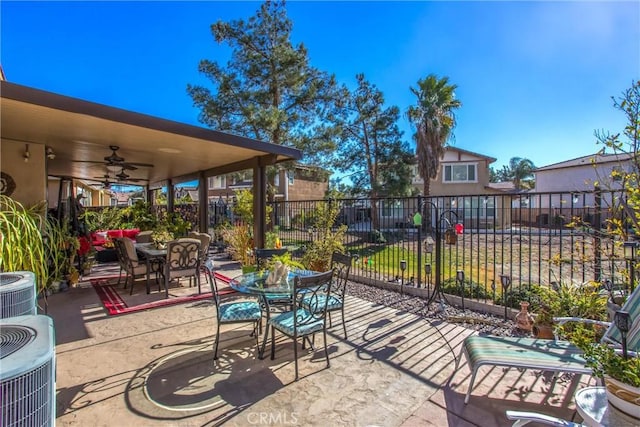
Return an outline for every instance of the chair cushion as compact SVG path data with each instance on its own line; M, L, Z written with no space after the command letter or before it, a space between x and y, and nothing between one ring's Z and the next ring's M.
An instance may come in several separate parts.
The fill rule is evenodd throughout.
M269 321L272 326L290 336L294 335L294 311L289 311L280 314ZM318 320L302 325L298 325L298 336L308 335L317 332L322 331L324 327L324 319L318 319ZM311 314L305 309L298 309L296 312L300 318L307 319Z
M195 269L189 269L185 270L170 270L169 275L170 279L179 278L193 276L195 277L197 274L197 270Z
M259 304L253 301L248 301L244 302L239 302L223 304L219 307L220 322L230 322L256 320L256 321L261 319L262 315Z
M324 295L317 295L312 304L317 305L317 310L310 307L312 301L312 297L306 297L302 299L302 306L311 311L316 312L321 312L324 305L326 299L327 301L327 311L331 311L335 310L342 309L343 304L342 300L339 296L333 295L329 295L328 298Z
M133 265L133 271L130 272L134 275L138 275L145 274L147 273L147 268L146 264L142 263L135 262Z
M136 228L134 229L123 229L122 231L123 237L125 237L135 240L136 236L139 234L140 230Z
M477 367L483 365L495 365L513 367L520 367L553 371L568 371L589 373L590 369L585 367L585 361L582 356L582 351L578 348L565 341L561 341L527 338L499 337L490 336L468 336L463 343L470 366Z
M123 232L122 230L108 230L107 232L107 236L112 239L116 238L120 238L124 237Z

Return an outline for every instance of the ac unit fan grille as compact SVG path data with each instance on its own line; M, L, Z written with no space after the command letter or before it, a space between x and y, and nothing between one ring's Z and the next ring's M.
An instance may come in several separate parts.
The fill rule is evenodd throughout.
M22 289L11 292L0 293L0 317L3 318L15 317L25 315L36 314L36 306L34 298L35 296L33 288L25 288L27 289Z
M25 276L13 274L3 274L1 275L0 276L0 285L7 285L16 282L24 277Z
M0 398L3 427L37 427L52 426L54 422L52 418L53 408L51 407L55 401L52 397L55 385L52 381L53 375L54 363L52 359L39 367L14 380L0 384Z
M1 339L0 344L0 360L21 349L35 339L36 333L32 328L16 325L10 325L2 328L0 336Z

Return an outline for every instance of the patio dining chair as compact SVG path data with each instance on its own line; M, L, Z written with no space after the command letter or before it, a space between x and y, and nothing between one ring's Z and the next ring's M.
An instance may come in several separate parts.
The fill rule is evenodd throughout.
M170 281L174 279L178 279L186 277L195 278L198 288L198 293L202 292L199 274L200 258L199 260L200 248L200 239L181 238L167 243L167 253L164 268L164 280L166 296L168 298L169 294L168 287Z
M256 350L259 345L258 338L262 320L262 312L259 303L255 300L248 300L222 303L223 296L219 292L214 272L214 263L212 259L207 259L203 267L206 276L211 287L214 300L216 307L216 317L217 321L216 328L216 339L214 347L214 361L217 357L220 338L220 324L251 323L254 325L252 334L256 337Z
M353 257L348 255L337 252L333 252L331 260L331 268L334 272L333 282L330 295L328 296L327 307L326 309L329 317L329 327L332 327L332 323L331 312L335 312L340 311L345 339L347 339L347 332L344 311L345 303L345 297L350 270L352 263ZM306 309L310 309L313 302L310 298L303 298L302 303Z
M271 327L271 359L275 359L275 329L293 339L295 370L295 381L299 379L298 368L298 348L297 344L298 338L302 338L304 345L304 340L318 332L323 333L325 355L328 368L330 364L327 344L326 327L327 302L331 291L333 270L308 276L295 276L293 290L293 309L282 313L270 319L267 325ZM309 308L305 308L302 303L303 299L307 300Z
M254 252L256 260L256 265L258 270L266 268L268 261L275 256L282 256L288 252L288 248L274 249L269 249L255 248Z
M209 254L209 249L211 241L211 236L207 233L202 233L193 231L188 234L188 236L186 237L200 240L200 249L199 254L200 270L204 272L204 266ZM189 284L191 287L191 278Z
M524 369L534 369L552 372L562 372L591 375L591 369L586 366L580 349L567 341L539 339L473 335L464 339L460 355L457 359L453 376L457 371L463 356L470 367L472 373L464 402L468 403L478 369L484 365L510 367ZM640 287L637 287L629 296L622 310L628 312L632 323L626 337L628 349L637 353L640 349ZM621 347L622 341L622 334L615 323L611 323L588 319L570 318L555 318L556 323L564 323L572 321L608 326L601 342L617 347Z
M131 239L123 237L124 238L113 238L114 245L120 266L121 270L126 271L124 288L126 289L129 278L131 278L131 283L130 294L132 296L135 279L140 276L146 276L147 272L147 266L146 262L140 261L137 254L133 241Z

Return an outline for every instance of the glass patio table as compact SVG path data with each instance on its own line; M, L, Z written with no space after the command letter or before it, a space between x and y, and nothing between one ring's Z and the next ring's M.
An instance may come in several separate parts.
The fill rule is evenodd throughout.
M270 310L269 304L276 299L282 303L282 301L291 300L293 296L294 279L298 276L310 276L319 273L311 270L293 270L289 272L286 280L276 284L267 283L267 279L270 273L270 270L262 270L241 275L234 278L229 282L231 288L241 293L255 295L260 299L262 305L265 309L267 319L264 334L263 342L258 355L259 359L263 359L264 351L268 337Z

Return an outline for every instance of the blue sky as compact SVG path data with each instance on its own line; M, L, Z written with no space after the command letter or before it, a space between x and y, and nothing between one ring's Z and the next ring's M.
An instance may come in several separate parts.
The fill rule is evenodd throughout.
M624 118L612 108L611 96L617 96L640 76L640 2L325 2L293 1L286 6L293 23L293 42L306 44L312 65L337 76L338 81L354 87L356 73L362 73L383 92L389 105L397 105L403 112L416 100L408 89L427 74L447 75L458 87L456 94L463 104L459 111L454 145L497 158L496 169L516 156L530 158L538 167L596 152L594 129L622 131ZM12 2L4 0L0 4L0 59L8 81L199 126L198 113L186 91L187 84L207 84L197 70L199 61L205 58L226 63L229 49L214 42L209 26L218 20L244 19L254 14L260 2ZM400 123L407 141L411 141L411 128L404 117Z

